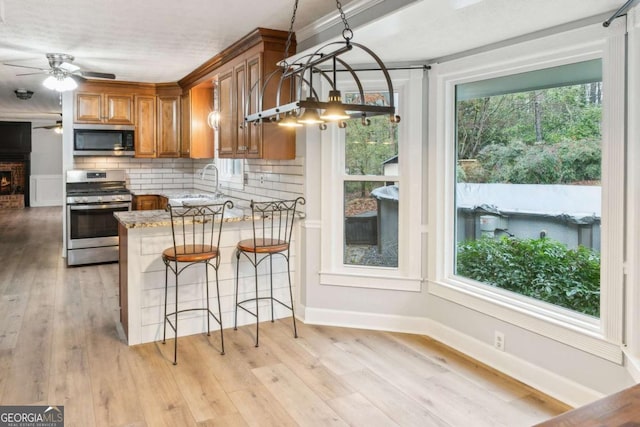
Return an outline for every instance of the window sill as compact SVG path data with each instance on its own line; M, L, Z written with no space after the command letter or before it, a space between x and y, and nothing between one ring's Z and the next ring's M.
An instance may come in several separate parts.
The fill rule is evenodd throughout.
M516 296L512 296L460 282L453 283L429 281L429 293L525 329L621 365L623 361L623 354L620 345L605 340L600 331L600 322L595 319L591 320L578 315L567 314L567 310L559 309L546 309Z
M392 276L388 274L382 275L355 273L348 273L342 272L338 273L330 272L320 272L320 285L339 286L361 288L379 289L399 291L420 292L422 288L422 279L402 276Z

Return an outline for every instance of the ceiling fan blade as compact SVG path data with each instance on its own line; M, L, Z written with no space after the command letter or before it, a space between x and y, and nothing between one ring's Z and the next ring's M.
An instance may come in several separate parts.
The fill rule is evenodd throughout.
M70 73L72 73L77 71L81 68L73 64L67 62L63 62L57 67Z
M62 128L62 122L63 121L59 120L55 122L57 123L53 125L39 126L32 128L34 129L49 129Z
M79 73L81 76L108 79L114 79L116 78L115 74L110 73L106 73L87 71L80 71Z
M50 70L44 68L27 66L21 65L11 64L7 63L3 63L3 65L8 66L15 67L32 69L39 70L45 72L45 71L47 72Z
M78 83L83 83L87 81L87 79L77 74L69 74L69 78L70 77Z
M45 70L44 70L40 72L24 73L16 74L16 76L21 76L36 75L45 74L49 72Z

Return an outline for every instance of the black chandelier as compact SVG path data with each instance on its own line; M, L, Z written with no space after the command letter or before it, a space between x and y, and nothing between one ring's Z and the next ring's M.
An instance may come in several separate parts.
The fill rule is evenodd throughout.
M345 128L347 119L361 118L363 126L370 123L368 117L383 115L387 115L392 124L399 123L401 117L395 114L393 85L387 68L377 55L368 48L360 44L352 42L353 33L349 26L340 1L336 0L336 5L344 26L342 33L343 40L326 44L314 52L295 59L291 64L287 60L299 0L295 0L294 7L283 59L278 65L277 69L266 77L261 87L258 83L251 88L251 92L259 90L257 107L259 111L249 114L249 100L245 108L245 124L255 124L274 122L281 126L296 127L306 124L318 124L322 130L327 128L326 122L337 122L339 127ZM386 82L389 95L387 105L373 105L365 103L365 91L356 70L341 57L355 48L367 54L377 65L376 69L382 73ZM345 72L350 75L357 89L357 95L351 98L362 103L345 103L337 86L337 72ZM313 85L315 75L327 81L331 88L326 101L321 101ZM275 93L275 102L271 101L272 108L264 109L265 95L272 92L273 79L279 79ZM281 104L283 98L294 101ZM250 95L247 100L256 98Z

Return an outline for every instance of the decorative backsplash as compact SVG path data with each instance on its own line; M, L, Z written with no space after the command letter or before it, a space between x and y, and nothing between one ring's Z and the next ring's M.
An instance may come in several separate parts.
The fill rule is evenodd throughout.
M132 191L186 189L194 189L204 191L214 191L215 183L214 173L208 169L203 181L201 177L203 168L214 161L210 159L204 160L180 159L171 158L165 159L142 159L119 157L75 157L74 168L81 169L123 169L127 170L128 180L127 185ZM295 198L304 194L303 177L304 157L298 157L294 160L271 160L249 159L243 160L244 164L245 182L243 189L233 189L221 185L219 190L230 196L245 199L263 200Z

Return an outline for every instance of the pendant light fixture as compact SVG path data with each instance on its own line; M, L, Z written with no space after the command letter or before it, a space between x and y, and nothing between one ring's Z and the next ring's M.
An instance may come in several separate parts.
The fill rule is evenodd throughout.
M352 42L353 35L339 0L336 0L336 6L344 26L342 33L343 40L326 44L310 54L295 58L290 64L287 60L299 0L295 0L294 7L283 59L276 70L266 77L264 81L250 88L251 92L258 91L258 111L252 114L245 113L245 124L257 124L275 122L281 126L294 127L298 124L318 124L324 131L327 122L337 122L340 127L346 127L346 120L353 118L361 118L364 125L369 123L368 117L386 114L393 125L401 120L395 113L393 85L387 68L375 53L363 45ZM347 63L343 56L355 49L365 53L373 60L387 85L388 105L365 105L365 89L356 69ZM349 76L358 96L350 97L362 103L344 102L341 91L338 87L337 72L344 72ZM313 86L314 73L330 85L329 95L327 101L321 101ZM274 97L270 81L279 79L274 101L265 102L266 96ZM283 105L280 101L287 96L291 101ZM274 108L262 109L266 102ZM256 99L252 94L247 99ZM244 111L249 111L247 104Z

